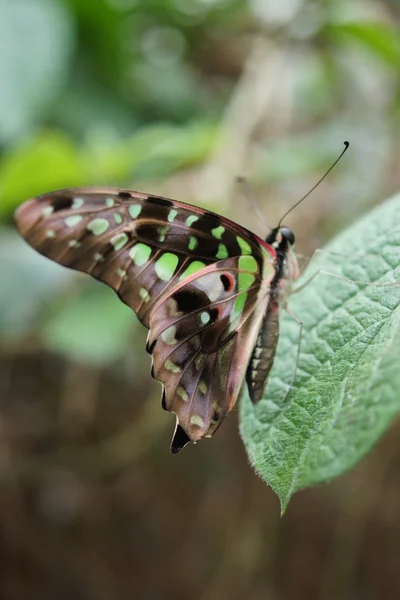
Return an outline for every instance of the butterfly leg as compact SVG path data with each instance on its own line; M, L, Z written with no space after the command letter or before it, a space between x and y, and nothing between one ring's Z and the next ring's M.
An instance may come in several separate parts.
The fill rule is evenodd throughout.
M308 261L307 264L307 268L313 262L321 255L326 255L334 257L345 257L346 255L342 253L333 252L328 250L317 248L310 257L296 252L296 258L302 261Z
M314 279L320 274L327 275L339 280L354 284L363 285L371 285L381 287L389 287L397 285L400 285L400 281L385 283L379 283L353 280L325 270L319 269L314 273L301 285L297 288L292 290L292 293L297 293L306 287ZM299 331L295 367L291 381L283 399L284 402L293 386L295 379L299 362L301 345L301 341L303 326L303 322L285 306L285 312L299 324ZM313 258L316 253L314 253Z
M285 311L290 317L296 321L299 326L299 331L297 344L296 361L295 367L293 373L289 386L282 400L284 402L292 388L296 377L300 356L301 341L303 328L303 322L293 313L285 306Z
M371 282L365 281L353 280L331 272L321 269L319 269L308 278L303 284L296 288L292 290L291 294L296 293L302 290L314 279L319 275L324 274L335 278L339 280L354 284L361 285L372 285L378 287L389 287L397 285L400 285L400 282L381 283Z

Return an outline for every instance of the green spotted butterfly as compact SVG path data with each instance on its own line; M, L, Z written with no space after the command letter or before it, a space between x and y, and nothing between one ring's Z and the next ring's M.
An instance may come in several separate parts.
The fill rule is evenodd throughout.
M294 236L290 229L280 225L271 231L265 241L241 226L214 213L183 203L142 193L112 188L75 188L49 193L27 201L16 211L15 220L21 234L34 249L58 263L87 273L111 286L148 329L147 351L152 355L152 376L163 384L162 407L176 414L176 426L170 450L175 454L191 441L196 442L215 433L225 416L234 406L245 381L253 402L260 400L273 362L279 331L279 309L290 291L292 282L299 276L298 264L293 250Z

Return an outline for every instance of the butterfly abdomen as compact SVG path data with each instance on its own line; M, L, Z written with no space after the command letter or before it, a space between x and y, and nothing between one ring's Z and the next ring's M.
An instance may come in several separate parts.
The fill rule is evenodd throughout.
M255 404L262 398L269 374L273 364L279 335L279 306L276 302L272 302L269 306L261 326L253 352L246 371L246 381L251 401Z

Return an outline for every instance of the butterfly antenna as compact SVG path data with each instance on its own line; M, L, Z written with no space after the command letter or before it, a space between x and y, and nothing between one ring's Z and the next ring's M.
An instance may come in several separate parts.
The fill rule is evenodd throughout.
M261 221L267 228L271 230L273 229L266 221L260 209L256 199L248 182L246 178L242 176L238 176L236 179L237 183L241 185L243 190L244 195L250 203L254 211Z
M349 141L344 142L345 147L339 156L325 173L313 187L298 201L284 214L281 218L279 222L278 227L280 227L282 222L287 216L293 210L311 194L326 177L335 166L338 163L349 147Z

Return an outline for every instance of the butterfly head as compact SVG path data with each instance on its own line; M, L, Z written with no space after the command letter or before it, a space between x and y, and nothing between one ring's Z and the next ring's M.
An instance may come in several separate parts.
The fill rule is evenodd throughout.
M286 251L290 248L294 246L295 241L295 237L293 231L289 227L285 226L279 226L271 230L271 231L265 239L266 243L273 247L275 250L279 250Z
M294 251L295 237L293 232L288 226L278 225L267 235L265 242L275 250L276 254L276 280L281 281L281 289L282 296L287 295L290 291L291 282L298 278L300 273L297 259Z

